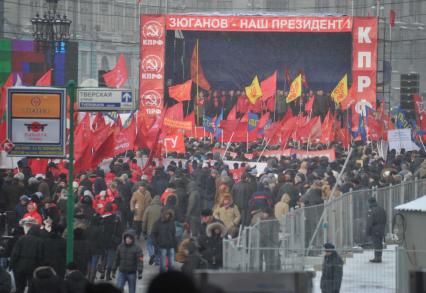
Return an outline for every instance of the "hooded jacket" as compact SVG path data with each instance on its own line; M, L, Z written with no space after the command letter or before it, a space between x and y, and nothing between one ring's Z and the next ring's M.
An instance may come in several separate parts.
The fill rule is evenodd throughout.
M160 199L160 196L155 196L145 211L142 220L143 224L142 225L142 229L143 233L147 235L151 235L154 224L159 220L161 216L162 206Z
M161 217L154 225L151 236L153 238L154 242L159 248L168 249L175 248L177 244L176 237L176 232L173 212L169 210L165 210L161 215ZM167 219L167 215L170 217Z
M222 197L222 201L219 208L216 209L214 213L214 217L222 221L228 230L238 226L240 222L241 218L240 213L238 207L234 204L232 199L230 195L226 194ZM225 207L224 202L225 199L229 200L229 204Z
M123 242L118 246L115 257L113 267L113 272L118 268L120 272L125 273L142 273L143 267L143 254L142 250L139 245L135 241L135 236L133 232L129 231L123 234ZM125 238L129 237L133 240L131 245L126 244Z
M29 288L28 293L63 293L63 283L61 279L57 275L53 268L48 266L42 266L34 270L33 275L33 279L31 283Z
M189 221L189 218L193 217L194 218L199 218L201 213L201 200L200 189L196 182L192 180L193 181L190 181L187 188L188 192L188 205L187 209L186 216L187 221Z
M326 293L330 293L339 292L340 290L343 274L343 261L339 255L334 250L331 255L324 257L324 261L322 269L322 273L320 285L322 292Z

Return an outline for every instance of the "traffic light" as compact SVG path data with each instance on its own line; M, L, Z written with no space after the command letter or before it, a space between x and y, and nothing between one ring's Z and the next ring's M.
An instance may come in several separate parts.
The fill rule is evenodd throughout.
M406 118L416 120L415 105L414 98L413 100L413 95L419 95L419 73L410 73L408 74L401 74L400 99L400 103L401 109L406 112Z

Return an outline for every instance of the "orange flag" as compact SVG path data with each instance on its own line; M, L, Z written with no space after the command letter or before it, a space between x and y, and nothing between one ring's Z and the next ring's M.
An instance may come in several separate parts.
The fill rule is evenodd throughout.
M190 101L191 99L191 94L192 80L189 80L184 83L175 85L169 87L169 96L176 100L180 102L185 101Z
M51 86L52 74L52 69L50 69L36 82L36 86L43 86L47 87Z
M120 54L119 58L115 67L110 71L104 74L103 77L105 82L108 87L116 88L120 88L124 85L128 78L128 72L127 70L125 58L123 54Z
M202 88L206 90L210 90L211 87L209 83L206 78L200 63L199 56L198 47L199 49L198 39L192 55L191 64L191 78L194 83L196 83Z

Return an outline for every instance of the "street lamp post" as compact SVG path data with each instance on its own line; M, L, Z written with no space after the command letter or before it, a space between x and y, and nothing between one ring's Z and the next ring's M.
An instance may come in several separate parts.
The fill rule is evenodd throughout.
M48 6L47 14L42 17L37 13L35 17L31 19L34 40L36 43L37 49L49 50L50 56L50 69L54 71L54 59L56 51L65 52L67 42L70 38L70 28L71 22L65 14L61 17L59 13L57 13L57 5L59 0L44 0L47 2ZM74 196L72 186L73 181L74 147L74 105L76 86L75 81L70 81L67 86L67 93L70 98L70 128L69 151L69 168L68 187L67 210L67 228L66 251L66 260L68 264L73 261L73 222Z
M54 70L54 59L56 51L65 51L67 42L70 37L70 28L71 22L65 14L61 17L59 13L57 13L57 5L59 0L46 0L48 7L48 11L42 17L37 13L35 17L31 19L34 40L36 43L37 49L45 50L49 50L50 56L50 62L49 66L51 70Z

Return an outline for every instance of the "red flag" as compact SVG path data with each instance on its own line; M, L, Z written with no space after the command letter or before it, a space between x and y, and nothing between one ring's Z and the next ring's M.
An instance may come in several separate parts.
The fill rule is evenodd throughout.
M227 116L227 120L236 120L237 110L237 105L234 105L230 111Z
M135 140L135 145L140 148L146 148L146 139L148 131L145 121L144 117L143 112L138 112L136 116L137 123L136 128L137 134Z
M13 74L11 73L6 80L3 85L0 89L0 121L2 121L4 117L3 118L6 109L7 101L7 88L12 87L13 85Z
M104 127L106 125L105 120L103 116L102 112L97 112L97 113L93 121L92 125L92 129L96 130L97 129L100 127Z
M192 80L189 80L184 83L175 85L169 87L169 96L178 101L179 102L186 101L190 101L191 99L191 94Z
M150 148L150 153L147 161L143 169L144 172L148 166L149 167L151 164L157 152L162 128L164 121L166 111L163 111L160 117L159 116L151 129L150 130L151 134L150 132L148 135L149 136L155 135L151 141L152 144Z
M113 88L113 87L118 88L122 87L126 82L128 78L128 72L127 70L125 58L123 54L121 53L117 62L116 66L111 70L103 75L104 80L107 86Z
M74 169L75 173L85 170L90 169L92 165L92 142L94 141L92 135L90 128L90 114L86 113L83 120L76 126L74 133L75 140L74 141Z
M48 166L48 159L29 159L28 162L28 166L31 168L32 174L36 175L37 174L45 174Z
M240 123L240 121L238 120L222 120L219 125L220 128L225 131L229 132L233 132L237 128Z
M130 117L131 120L127 128L122 128L116 127L115 131L114 132L114 139L115 143L114 150L114 155L116 156L127 151L133 150L134 148L136 136L136 124L133 117Z
M307 103L305 105L305 111L310 113L311 112L312 112L313 105L315 98L315 97L313 94L309 99Z
M370 115L368 120L367 127L367 135L372 141L376 141L380 140L383 136L384 128L383 121L376 120L372 115Z
M184 141L184 137L182 133L180 132L176 132L164 138L164 146L167 151L167 152L171 152L184 153L186 152Z
M36 86L43 86L47 87L51 86L52 74L52 69L50 69L36 82Z
M6 140L6 115L7 95L7 88L12 87L13 85L13 74L11 73L0 89L0 140L0 144Z
M242 122L248 122L248 112L246 112L240 120Z
M270 117L270 113L268 111L267 113L261 116L258 122L257 127L259 129L260 129L264 128L268 121Z
M316 127L317 123L320 123L320 116L317 116L305 122L302 126L297 129L295 136L295 140L297 140L308 141L313 135L320 134L320 128ZM316 133L312 132L316 131Z
M266 102L266 109L272 112L276 111L275 110L275 99L276 99L274 95L273 97L269 98Z
M348 94L346 98L343 100L342 100L340 104L341 108L343 111L349 109L354 103L355 105L355 101L353 93L353 86L351 86L348 90Z
M334 133L333 129L334 123L334 117L332 116L330 111L329 111L322 124L322 131L320 139L320 143L324 144L331 143L334 139Z
M183 120L184 115L183 112L183 105L182 103L178 103L168 108L167 109L165 116L165 118L168 118L174 120Z
M268 98L275 97L276 92L277 76L277 71L275 71L271 76L261 82L262 98L262 100L266 101Z
M210 90L210 85L205 76L199 59L198 48L198 41L196 45L194 48L191 61L191 77L192 81L196 83L202 88L206 90Z
M395 25L396 12L392 9L389 12L389 23L391 27L394 27Z
M105 159L114 157L115 141L115 134L118 130L118 126L116 125L112 127L106 126L95 131L93 138L94 145L93 146L93 158L92 156L93 165L96 166L100 164L104 158Z
M350 144L350 137L349 130L347 127L343 127L343 128L338 127L336 130L336 139L337 141L341 141L344 148L349 148Z

